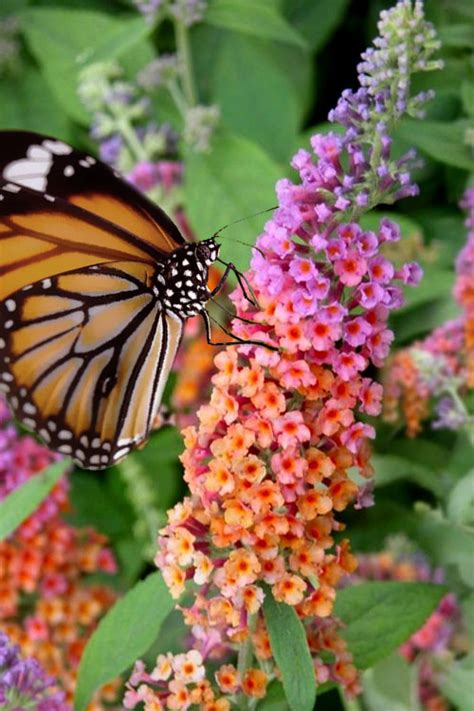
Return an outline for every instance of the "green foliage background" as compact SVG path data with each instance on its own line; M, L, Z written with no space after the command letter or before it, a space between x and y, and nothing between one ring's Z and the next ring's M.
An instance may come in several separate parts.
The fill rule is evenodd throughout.
M211 0L204 21L191 29L191 47L200 101L219 106L222 118L209 153L198 154L180 145L185 167L184 207L198 238L205 238L225 224L274 205L274 181L292 172L287 163L296 149L308 146L310 134L326 128L326 116L344 87L355 87L357 58L376 33L375 21L380 10L392 3L369 0ZM405 119L394 138L399 153L414 144L425 160L416 177L422 191L418 198L404 201L393 210L406 238L420 235L429 248L420 252L426 278L420 287L407 294L407 304L393 318L397 346L411 342L458 313L451 295L454 258L466 239L463 217L456 205L474 169L474 4L469 0L427 0L425 10L440 32L445 69L418 79L416 90L433 88L437 91L423 123ZM90 117L77 97L78 74L86 65L101 60L118 59L129 81L160 52L172 49L173 33L166 23L157 28L145 20L128 0L1 0L0 24L13 15L18 23L18 56L3 66L0 78L0 127L35 130L96 150L89 136ZM473 452L465 438L454 433L425 431L415 442L404 439L403 431L377 422L376 464L377 504L373 509L348 515L349 534L357 551L379 549L387 535L403 532L447 572L447 585L461 597L469 625L474 626L474 580L472 561L474 545L474 517ZM177 456L182 446L178 432L169 429L154 435L148 447L112 470L99 474L79 472L72 475L73 524L92 524L109 536L122 566L117 584L124 592L147 570L152 532L164 521L164 513L183 493ZM368 709L412 709L405 687L413 682L408 671L394 655L373 666L366 702ZM445 683L445 693L459 709L469 711L469 661L456 665ZM169 123L181 132L181 119L164 89L152 96L156 121ZM252 243L266 218L257 216L231 228L231 236ZM225 257L245 268L249 258L249 248L228 239ZM136 476L150 493L139 515L131 493ZM401 592L395 607L382 609L401 626L405 601ZM259 708L276 710L286 708L278 688ZM374 642L380 637L382 621L375 621L359 633ZM318 708L338 709L339 700L330 692L319 699ZM178 633L165 627L154 651ZM388 683L395 673L407 681L396 689ZM398 642L394 642L380 654L388 654Z

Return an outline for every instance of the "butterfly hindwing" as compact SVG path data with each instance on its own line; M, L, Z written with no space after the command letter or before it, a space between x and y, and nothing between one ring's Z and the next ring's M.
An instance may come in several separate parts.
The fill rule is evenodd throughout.
M172 220L158 207L123 179L108 166L84 152L78 151L62 141L32 132L20 131L0 131L0 174L3 180L62 199L100 216L134 234L157 250L168 254L186 242Z
M0 387L6 392L17 418L34 431L51 447L71 456L83 467L100 469L115 463L146 439L158 409L165 384L181 338L182 321L162 309L152 282L153 267L137 262L122 261L79 269L32 284L12 294L0 307Z

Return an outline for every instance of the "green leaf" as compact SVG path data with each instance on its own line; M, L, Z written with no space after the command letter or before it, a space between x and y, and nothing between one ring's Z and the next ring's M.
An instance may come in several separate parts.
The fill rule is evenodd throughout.
M335 615L341 619L345 625L341 633L354 657L355 664L360 669L368 668L393 651L419 629L436 608L441 599L447 593L444 586L428 583L379 582L367 582L342 589L338 592L334 609Z
M153 644L164 620L175 605L162 578L161 573L157 571L138 583L122 598L117 602L101 621L86 646L79 668L74 707L76 711L84 711L94 692L103 685L123 672Z
M285 68L280 66L277 60L278 49L268 43L259 42L245 36L230 32L215 57L211 88L213 100L219 105L223 120L230 130L257 143L275 159L288 162L292 151L299 124L298 98ZM281 96L285 96L285 111L281 106Z
M329 3L321 2L315 2L315 0L285 0L285 13L290 21L306 40L312 51L317 52L326 44L330 37L342 20L349 2L349 0L333 0Z
M101 474L100 480L94 473L81 470L75 470L70 478L71 486L70 496L72 505L72 512L67 516L68 522L77 527L92 526L113 539L129 535L134 520L133 513L122 491L120 496L113 488L112 479L112 472L108 471Z
M427 121L420 122L413 119L404 119L395 133L397 138L401 138L418 148L432 158L443 163L469 171L474 173L474 159L468 146L465 142L465 134L469 126L466 121L449 122Z
M364 701L369 711L411 711L421 711L418 699L418 669L416 665L410 665L396 652L377 664L363 675L363 691Z
M69 459L55 463L29 479L22 485L13 491L4 499L0 503L0 540L6 539L24 520L30 516L48 495L54 486L64 474L70 465Z
M257 711L288 711L288 705L283 686L279 681L274 680L268 685L265 697L257 704Z
M472 653L462 659L453 663L445 675L441 684L441 688L443 695L447 697L457 711L472 711L473 703L474 654Z
M115 59L130 52L136 45L141 46L146 35L152 29L143 18L135 15L115 16L91 10L54 7L32 7L21 13L22 26L28 46L42 68L43 76L62 107L70 117L82 123L87 123L89 118L77 95L79 73L84 66L98 60Z
M452 270L441 269L433 265L427 265L424 270L424 274L420 284L415 288L411 287L405 288L405 303L397 313L400 314L416 306L445 297L451 298L452 291L454 284L454 275Z
M38 69L32 64L25 64L20 76L12 75L3 75L0 84L0 124L3 130L7 128L38 131L67 141L71 140L71 124L67 116L58 104L48 85Z
M292 711L313 711L316 695L316 685L314 669L303 625L292 607L284 603L276 602L268 586L266 586L263 609L273 655L282 675L282 681L287 700Z
M474 49L474 27L472 24L460 23L458 24L446 25L439 28L438 35L441 42L444 47L463 48Z
M249 0L213 0L206 11L205 22L211 25L228 29L255 36L283 42L305 48L307 45L305 40L285 19L271 4Z
M235 220L244 220L222 232L221 253L223 259L233 261L239 269L247 269L251 254L250 246L238 244L237 240L253 244L263 225L269 218L269 213L254 217L249 217L276 205L276 199L274 189L275 182L282 176L283 171L261 148L246 139L221 130L214 138L211 153L201 154L188 152L185 158L185 202L190 223L200 239L208 238L217 230Z
M464 109L467 114L472 117L474 116L474 81L470 81L464 80L461 85L461 95Z
M472 553L474 549L474 528L452 522L439 510L430 509L426 504L417 504L416 509L418 516L418 524L413 534L422 547L429 555L435 564L445 566L452 565L456 566L462 579L469 587L474 588L474 572L472 564Z
M474 457L473 445L469 438L468 433L464 431L461 431L457 433L454 445L451 449L449 458L447 462L445 460L445 467L448 473L457 479L467 473L472 466L472 464Z
M403 479L407 479L423 487L441 497L444 491L442 483L436 473L426 466L393 454L374 454L372 460L375 472L375 482L376 486L384 486Z
M406 310L402 309L397 313L393 314L390 321L397 343L405 343L428 333L438 326L451 319L458 317L460 312L459 307L451 297L448 296L443 299L437 299ZM414 290L415 292L421 285Z
M447 511L449 519L457 524L469 526L474 528L474 470L472 470L458 482L452 490L448 500Z
M128 482L134 471L139 470L140 476L148 481L150 491L154 496L153 504L160 510L165 511L175 504L182 487L182 469L178 459L183 450L183 440L179 431L173 427L165 427L154 433L144 448L136 451L123 462L117 465L118 472L129 470L129 476L125 477Z

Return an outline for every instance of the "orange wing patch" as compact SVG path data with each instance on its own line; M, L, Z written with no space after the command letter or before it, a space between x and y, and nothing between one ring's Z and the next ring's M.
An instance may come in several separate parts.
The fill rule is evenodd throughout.
M16 292L2 304L0 314L0 388L6 391L16 416L40 435L48 445L73 457L81 466L100 469L115 463L146 438L159 406L164 387L181 338L182 320L164 313L155 293L147 284L152 278L151 270L136 262L127 261L100 265L53 277L45 287L43 281ZM81 292L82 281L86 292Z
M149 215L145 214L139 207L132 203L126 203L111 195L97 192L72 195L68 198L68 202L78 206L94 214L98 215L138 236L150 244L166 252L170 252L182 245L175 242L165 228L158 223L151 220Z

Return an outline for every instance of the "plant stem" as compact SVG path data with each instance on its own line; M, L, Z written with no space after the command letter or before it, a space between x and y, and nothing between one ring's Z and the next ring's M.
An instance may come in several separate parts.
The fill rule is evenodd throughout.
M120 132L127 143L130 150L137 161L147 161L149 158L145 150L137 137L135 132L127 120L120 116L116 116L117 126Z
M172 98L183 119L185 118L187 106L186 105L186 100L181 91L180 87L176 81L170 81L167 85Z
M338 689L340 698L344 711L362 711L362 707L357 698L356 697L349 699L347 698L341 688Z
M176 42L178 57L180 61L184 92L188 106L193 108L197 103L197 95L194 80L191 51L190 46L188 29L183 22L176 21L175 26Z
M238 655L238 671L242 681L247 670L251 665L253 658L253 652L252 633L255 631L257 619L257 613L248 616L248 636L245 641L241 643ZM244 694L239 694L239 709L246 711L250 708L248 697Z

